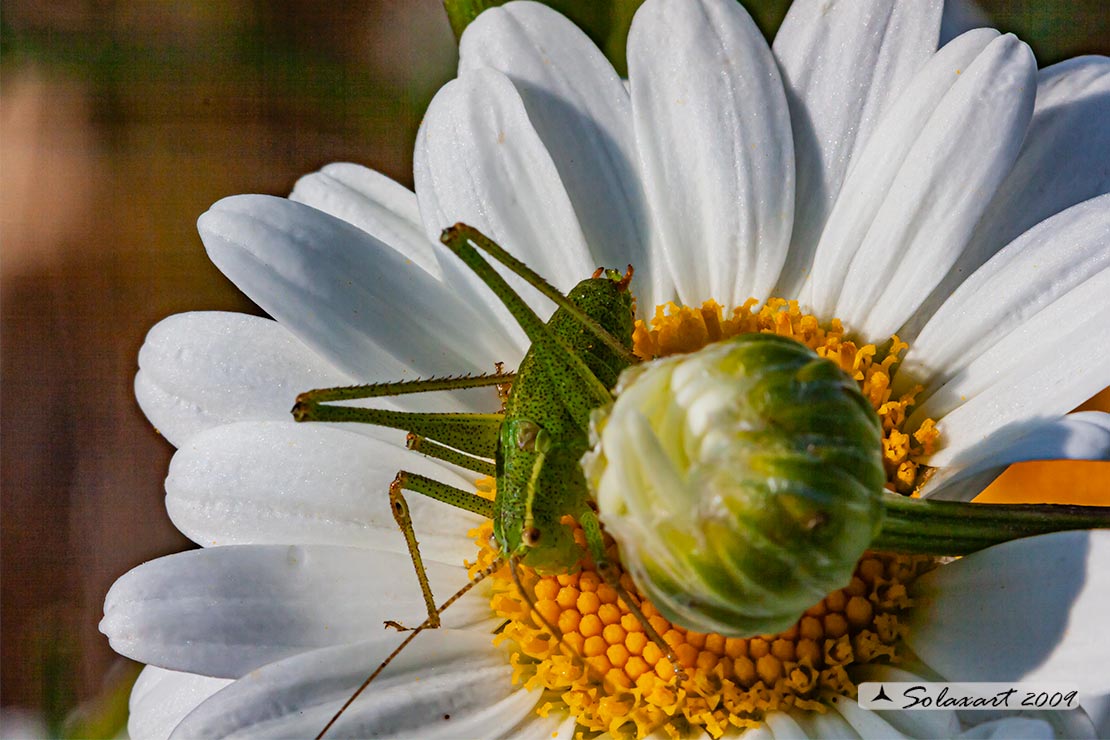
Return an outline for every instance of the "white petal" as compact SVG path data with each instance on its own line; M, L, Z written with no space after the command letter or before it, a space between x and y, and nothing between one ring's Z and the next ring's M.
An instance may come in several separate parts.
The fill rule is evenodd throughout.
M1097 737L1091 720L1081 708L1069 711L1039 711L1029 710L1019 713L1012 711L970 711L963 713L965 731L954 736L962 739L971 738L991 738L997 740L1009 740L1013 738L1068 738L1072 740L1085 740Z
M1031 712L1028 716L1048 723L1053 729L1053 737L1060 738L1093 739L1106 737L1098 732L1092 719L1082 707L1071 711L1053 711Z
M511 684L512 668L505 654L492 645L492 635L465 631L438 630L422 633L408 650L403 651L346 711L328 733L328 737L430 738L500 737L534 707L541 694L529 692ZM174 737L191 738L255 737L311 737L319 733L342 704L386 656L399 637L310 652L259 669L213 697L185 720Z
M360 380L412 378L416 374L483 372L496 360L515 361L515 346L473 307L465 304L444 284L409 263L399 253L355 226L303 204L267 196L237 196L221 200L202 216L197 225L211 258L244 292L306 344L341 369Z
M819 738L823 740L856 740L860 737L852 727L836 712L798 712L793 716L809 738Z
M218 547L179 553L151 561L128 572L115 583L107 595L101 628L115 651L139 661L181 671L226 678L236 678L260 666L314 648L359 642L383 633L383 621L389 619L410 625L420 624L428 615L408 555L346 547L261 545ZM433 592L442 599L466 583L465 569L426 561ZM470 625L489 618L489 606L478 594L478 598L466 598L443 615L448 626Z
M940 500L971 501L981 493L1009 467L1003 465L995 467L988 467L962 477L959 474L961 470L957 468L953 477L944 479L938 486L929 488L923 492L923 496ZM939 468L938 475L944 474L949 468Z
M1097 737L1105 737L1110 736L1110 694L1100 694L1081 698L1081 705L1094 725Z
M289 198L306 204L344 220L362 229L436 277L442 275L432 244L425 235L421 223L416 195L405 187L383 175L360 165L348 163L333 163L298 180Z
M459 300L471 306L493 305L500 308L487 289L467 270L463 269L438 240L438 232L432 240L425 232L416 195L403 186L370 169L349 163L337 163L302 178L297 183L289 199L300 201L354 224L446 284L446 289ZM505 362L514 366L526 347L526 340L516 324L507 313L499 311L486 316L485 321L512 349L505 354ZM453 270L463 272L461 284L457 272L448 272L453 277L445 278L443 264L445 260Z
M408 552L389 505L388 487L401 469L416 473L471 492L473 482L462 479L435 462L391 444L332 427L281 422L239 423L214 429L194 437L174 455L166 482L167 509L177 529L202 546L238 544L330 544ZM481 522L481 518L413 492L406 495L424 558L458 564L474 554L474 545L466 533Z
M967 740L987 740L991 739L1002 740L1051 740L1056 737L1051 725L1044 720L1024 717L1008 717L979 724L957 736Z
M1080 460L1110 460L1110 414L1099 412L1078 412L1044 424L1033 426L1029 432L1005 444L997 445L991 440L968 449L961 455L956 455L951 463L938 471L921 490L921 497L937 497L969 501L981 491L967 484L970 478L983 471L1003 467L1012 463L1033 460L1075 459ZM959 485L959 495L945 494L945 489Z
M765 724L772 731L774 740L795 740L807 738L808 736L805 732L791 716L788 712L780 712L769 713L765 720Z
M314 353L275 321L241 314L214 312L193 312L172 316L158 323L149 332L139 354L140 371L135 382L137 399L149 419L169 441L178 447L199 431L223 424L247 420L288 420L296 395L308 389L352 384L352 379Z
M694 306L711 297L726 305L738 305L751 296L768 297L785 259L793 217L794 185L793 147L788 110L777 65L754 23L740 4L726 0L650 0L637 12L629 34L628 56L637 147L657 235L676 283L679 299Z
M994 237L995 251L1038 222L1077 203L1107 192L1110 187L1110 173L1105 164L1110 155L1110 133L1104 123L1110 113L1110 57L1085 55L1043 69L1039 75L1036 107L1025 144L1015 166L987 215L993 221L1005 224Z
M505 737L515 740L571 740L576 736L577 724L574 717L553 711L546 717L541 717L537 714L531 713L519 722L517 726L505 733Z
M135 379L135 393L141 408L161 434L178 448L196 434L221 425L242 421L291 420L290 411L298 394L311 389L351 385L355 380L321 358L277 322L253 316L218 312L193 312L169 317L151 329L139 354L140 370ZM378 399L368 403L389 409L452 412L489 412L497 407L497 400L491 388L417 394ZM404 432L363 424L343 424L344 429L401 444Z
M1110 529L1051 534L1013 541L984 550L943 566L917 580L914 585L915 605L911 614L907 643L926 663L953 681L1057 681L1077 685L1082 692L1106 692L1110 687L1110 673L1104 669L1110 659L1110 643L1104 639L1105 617L1110 607L1110 573L1105 566L1110 558Z
M506 76L487 67L466 72L440 89L429 106L417 138L414 160L414 174L425 232L437 241L442 230L458 222L469 223L565 292L592 273L595 268L569 198L551 158L529 120L519 94ZM449 254L440 259L448 284L470 286L496 314L508 316L502 306L457 258ZM541 313L550 313L551 303L516 278L509 280L533 305L546 307Z
M827 217L838 194L850 161L864 147L881 116L936 49L943 2L936 0L893 4L885 0L801 0L793 3L775 38L774 51L785 79L793 133L797 174L796 214L789 256L776 295L797 296L801 285L811 267L813 253Z
M848 271L835 314L867 339L888 338L909 318L957 258L989 200L1016 158L1032 111L1035 94L1036 62L1029 48L1010 34L997 39L963 72L933 113L918 139L910 149Z
M1106 296L1110 296L1110 269L1097 274L1034 316L983 353L915 410L908 423L912 426L926 416L936 419L943 447L926 460L931 466L949 465L969 448L987 442L1000 447L1038 425L1061 416L1107 386L1110 376L1110 322L1106 321Z
M0 737L4 740L50 740L54 735L47 727L44 720L38 712L5 706L0 712Z
M964 72L999 34L991 29L978 29L958 38L935 54L916 75L882 118L874 134L851 163L841 192L830 214L816 251L810 281L809 304L818 315L831 319L852 260L868 232L907 156L920 137L931 115Z
M857 702L849 697L840 696L833 699L833 709L842 716L862 738L906 738L907 736L898 731L895 726L888 722L884 712L875 712L867 709L861 708Z
M732 729L721 736L725 740L761 740L777 740L778 737L769 726L768 722L770 717L785 713L777 712L766 715L762 724L754 728L740 730ZM806 734L799 728L796 734L785 734L781 738L789 738L789 740L808 740ZM650 740L663 740L663 734L659 732L649 736Z
M146 666L140 674L133 687L129 704L128 735L137 740L166 740L183 718L209 697L230 684L231 680L170 671L154 666Z
M1009 175L1003 182L960 257L923 306L920 319L901 333L910 337L957 286L1004 246L1040 222L1077 204L1110 191L1110 128L1103 123L1110 117L1110 59L1103 57L1079 57L1040 71L1035 110L1021 151Z
M919 405L987 350L1052 304L1110 267L1110 194L1080 204L1037 225L1008 246L964 282L945 302L914 340L901 365L894 386L897 393L904 392L914 385L922 384L924 389L918 400Z
M551 157L574 208L595 264L618 268L632 262L636 269L635 291L640 300L656 305L649 293L653 268L649 251L649 221L636 163L629 96L612 65L584 33L560 14L539 3L517 2L483 12L466 30L459 43L460 75L486 66L510 77L524 104L528 117Z

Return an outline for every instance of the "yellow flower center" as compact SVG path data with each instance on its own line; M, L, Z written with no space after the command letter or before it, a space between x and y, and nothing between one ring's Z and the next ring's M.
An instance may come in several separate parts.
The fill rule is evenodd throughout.
M695 351L711 343L746 333L772 333L792 338L814 350L818 355L836 362L842 370L858 382L863 393L877 411L883 427L883 456L889 487L901 493L910 493L923 482L926 472L913 458L930 454L936 446L938 435L933 419L928 419L914 430L905 428L908 409L922 389L919 385L896 399L891 399L891 372L908 346L895 335L881 349L873 344L858 345L847 338L839 318L822 327L816 317L801 312L796 301L772 298L757 311L751 310L758 302L754 297L725 316L721 306L710 299L700 308L679 307L673 304L657 307L650 329L641 321L637 322L633 339L635 355L645 360Z
M685 679L680 682L666 653L648 637L642 624L588 561L579 572L543 577L521 567L521 584L530 596L521 596L506 567L493 575L491 609L505 621L495 640L510 647L515 682L546 692L536 709L543 717L553 710L569 710L585 733L608 732L616 737L642 737L662 729L674 738L703 730L716 739L731 727L757 727L768 712L793 708L823 711L830 696L856 694L847 668L876 660L895 661L903 628L899 614L911 605L906 585L934 564L932 558L869 552L861 559L849 584L816 603L787 632L744 639L692 632L669 622L639 595L627 573L620 581L684 668ZM907 412L920 388L891 400L890 372L907 345L894 337L882 348L849 341L838 319L823 327L815 317L801 313L796 302L772 298L754 313L754 298L727 315L713 300L696 309L668 304L657 309L650 326L637 321L633 351L644 360L698 350L710 343L748 332L771 332L793 338L835 362L858 382L882 420L884 460L889 488L907 494L923 481L925 471L912 458L930 452L938 436L932 419L913 430L905 429ZM489 522L471 532L480 546L474 574L499 558ZM482 494L492 496L494 481L486 478L477 485ZM609 558L620 560L615 544L610 542ZM544 626L544 622L558 629L561 639ZM585 544L581 530L575 531L580 545Z

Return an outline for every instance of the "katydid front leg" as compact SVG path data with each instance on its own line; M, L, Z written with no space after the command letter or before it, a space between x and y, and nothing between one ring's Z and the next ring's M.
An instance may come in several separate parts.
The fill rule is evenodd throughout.
M489 518L493 512L493 502L478 495L451 486L427 477L401 470L389 487L391 508L395 520L404 537L422 592L428 613L426 624L429 628L437 628L441 623L424 564L420 553L407 502L401 490L409 490ZM385 624L401 631L410 629L390 619Z
M330 405L335 402L433 391L501 385L511 381L512 375L499 373L472 377L432 379L313 390L300 395L292 412L296 421L336 421L368 423L401 429L408 433L407 447L489 476L494 465L481 457L492 457L496 452L496 439L503 417L499 414L442 414L409 412ZM408 490L488 518L493 516L493 502L475 494L415 473L400 471L389 488L391 511L406 543L428 612L427 628L439 627L440 620L403 490ZM410 629L390 619L385 625L401 630Z

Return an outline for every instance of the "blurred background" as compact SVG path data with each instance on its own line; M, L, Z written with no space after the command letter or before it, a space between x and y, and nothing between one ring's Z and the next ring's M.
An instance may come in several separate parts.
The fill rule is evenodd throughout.
M437 88L454 74L455 42L439 0L231 1L169 0L7 0L0 23L0 360L2 364L0 626L0 701L9 720L17 707L46 722L50 733L62 733L62 719L80 702L102 701L92 713L107 714L134 670L114 655L96 628L105 593L115 578L140 562L191 546L164 515L161 486L172 450L143 419L130 391L138 349L148 328L171 313L199 309L258 312L207 260L195 229L195 218L222 196L250 192L286 195L298 177L331 161L359 161L411 186L412 145L422 112ZM996 26L1031 42L1042 66L1079 54L1110 52L1110 16L1102 1L995 0L981 4ZM1000 479L992 496L1079 490L1107 481L1107 463L1020 465ZM638 0L579 3L572 14L622 67L623 35ZM773 34L788 2L747 2L764 30ZM1110 409L1106 393L1094 403Z

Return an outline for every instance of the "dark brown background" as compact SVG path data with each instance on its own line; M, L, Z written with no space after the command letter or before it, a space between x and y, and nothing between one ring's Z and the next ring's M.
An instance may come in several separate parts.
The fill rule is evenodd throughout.
M147 328L168 314L191 309L255 310L207 260L194 227L196 217L218 198L240 192L287 193L298 176L337 159L365 163L411 186L411 147L421 113L437 87L453 75L455 44L437 0L318 2L142 0L137 2L13 0L4 4L0 159L2 238L2 470L2 614L0 702L58 712L99 692L113 655L96 629L104 594L116 576L145 560L189 546L163 512L161 484L172 449L145 422L130 392L137 352ZM1104 47L1110 28L1100 0L1079 3L999 2L986 3L1000 28L1016 32L1034 45L1042 64ZM622 0L615 10L597 2L579 13L609 49L620 49L620 27L637 2ZM769 2L753 10L766 29L775 27L785 2ZM1051 486L1057 467L1033 470L1038 486Z

